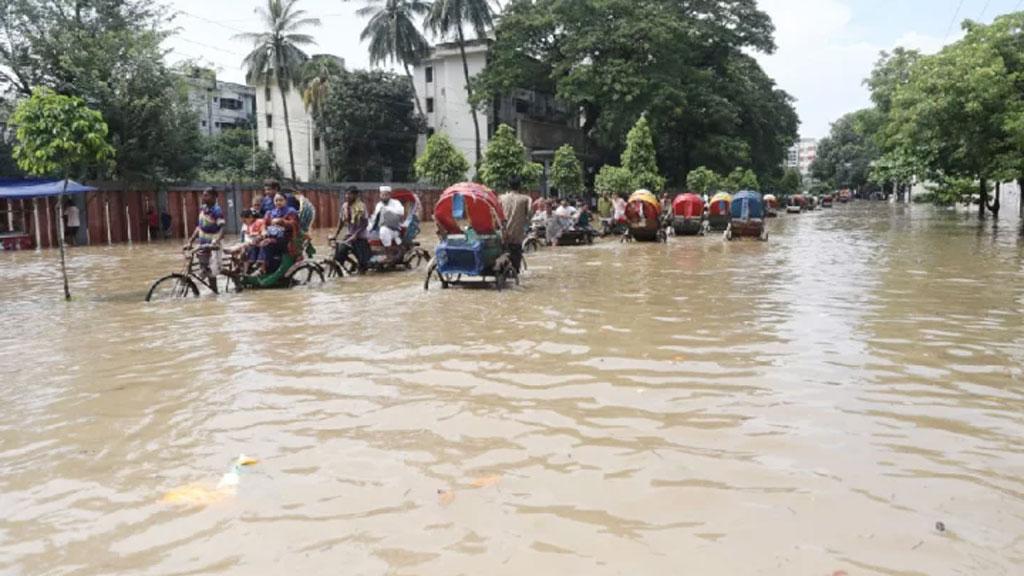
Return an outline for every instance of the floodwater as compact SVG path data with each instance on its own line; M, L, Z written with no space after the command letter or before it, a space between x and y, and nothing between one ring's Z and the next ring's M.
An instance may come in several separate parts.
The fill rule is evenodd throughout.
M70 250L73 303L61 302L54 253L0 253L0 574L143 574L564 575L647 574L754 575L1020 575L1024 569L1024 245L1015 222L979 225L972 214L862 202L771 221L769 242L673 237L667 245L600 242L590 247L549 249L529 258L523 286L507 291L462 289L422 291L422 271L342 279L319 288L244 293L159 304L142 303L148 283L179 266L175 244ZM232 490L212 488L241 452L258 459Z

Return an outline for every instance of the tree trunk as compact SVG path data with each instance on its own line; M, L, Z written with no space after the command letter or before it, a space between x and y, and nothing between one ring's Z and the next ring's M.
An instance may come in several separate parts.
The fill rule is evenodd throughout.
M986 207L992 212L994 217L997 218L1001 207L1001 182L997 182L996 185L994 202Z
M69 288L69 284L66 267L64 229L60 226L58 232L58 239L62 277L65 300L70 302L71 298ZM63 222L63 205L68 183L67 175L65 173L62 193L58 201L58 222Z
M415 80L409 68L408 63L403 62L404 69L407 76L412 86L414 93L414 99L417 111L420 117L424 117L425 119L423 108L422 108L420 99L416 90Z
M457 28L458 36L458 42L463 65L467 96L467 102L470 106L475 133L475 161L474 166L478 178L481 159L481 142L479 122L476 109L471 102L473 94L470 79L467 56L466 56L464 35L461 22Z
M283 85L278 82L278 87L282 97L283 112L287 138L290 165L291 175L291 179L293 183L297 182L293 148L293 141L290 127L289 116L286 98L286 92Z
M983 220L985 218L985 214L988 204L988 199L987 180L983 177L981 177L979 185L979 220Z
M1022 227L1024 227L1024 176L1017 178L1018 190L1018 207L1019 217Z

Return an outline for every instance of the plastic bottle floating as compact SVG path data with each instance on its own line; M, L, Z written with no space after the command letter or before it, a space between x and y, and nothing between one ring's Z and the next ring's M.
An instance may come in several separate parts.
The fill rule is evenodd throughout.
M182 486L169 491L162 496L161 502L173 504L179 504L189 506L204 506L220 502L235 495L240 481L240 473L243 467L255 465L259 460L241 454L235 459L230 468L221 478L217 484L211 487L207 484L195 483Z

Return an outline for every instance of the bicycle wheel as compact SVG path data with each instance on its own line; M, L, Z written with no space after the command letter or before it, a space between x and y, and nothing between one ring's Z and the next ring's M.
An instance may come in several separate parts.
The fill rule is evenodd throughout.
M287 285L291 287L302 286L306 286L324 282L324 276L322 271L318 266L311 262L302 262L291 269L286 276Z
M178 299L199 296L199 290L194 281L187 276L179 273L175 273L166 276L156 281L149 290L145 299L145 302Z

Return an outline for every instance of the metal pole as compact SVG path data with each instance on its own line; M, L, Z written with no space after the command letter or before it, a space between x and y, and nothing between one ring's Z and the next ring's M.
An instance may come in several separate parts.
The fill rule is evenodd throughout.
M44 196L44 203L46 204L46 208L44 209L46 216L46 225L47 235L48 247L53 247L53 238L51 220L49 209L49 198Z
M125 208L126 229L127 233L127 240L129 244L132 244L132 231L130 213L129 207L126 203Z
M33 210L34 226L35 236L36 250L41 250L41 233L39 223L39 219L38 198L32 198L33 206Z
M112 245L112 235L110 213L109 199L106 193L104 195L104 202L105 222L107 241L108 245Z
M183 234L186 241L190 235L188 227L188 221L186 201L186 196L184 192L182 194L182 212Z

